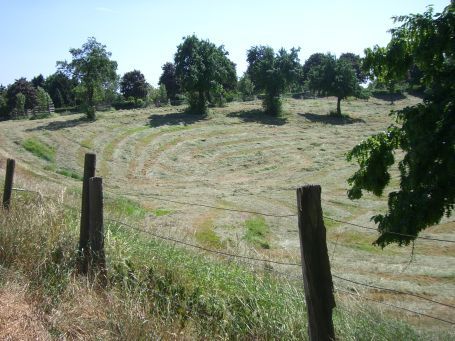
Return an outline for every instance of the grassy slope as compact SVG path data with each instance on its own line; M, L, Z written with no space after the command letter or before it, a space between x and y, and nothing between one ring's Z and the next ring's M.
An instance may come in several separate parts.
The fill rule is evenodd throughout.
M56 168L81 170L84 151L97 151L98 165L110 197L114 202L117 195L124 194L114 210L124 217L137 209L128 199L142 203L135 219L143 219L152 230L183 239L194 239L204 245L247 254L261 252L264 256L298 262L298 239L295 219L266 218L267 237L260 241L270 243L270 250L256 246L247 227L255 216L185 206L157 201L146 195L153 193L192 202L278 214L293 214L295 206L293 188L305 182L315 182L323 185L323 208L326 215L366 225L374 209L384 208L384 202L368 195L365 201L353 203L345 198L345 180L354 168L344 161L343 154L363 137L386 127L391 122L386 113L392 108L388 103L373 99L368 102L353 101L343 106L351 117L339 122L325 116L333 104L331 100L287 101L288 115L283 119L265 118L256 111L260 103L233 103L228 108L217 109L206 119L180 113L173 108L106 113L96 123L88 123L75 116L31 122L4 122L0 127L1 154L14 156L20 162L19 179L25 187L56 193L63 187L81 186L72 180L49 170L49 162L38 158L21 147L23 141L33 138L56 149ZM407 268L409 249L390 248L382 251L371 246L374 236L326 220L333 271L350 278L425 294L435 294L434 298L453 303L454 277L454 248L431 243L418 243L416 247L417 259ZM437 314L450 319L450 311L431 306L416 300L405 300L401 297L368 292L371 297ZM453 223L439 226L429 232L442 237L450 237ZM433 322L415 320L410 314L407 318L430 329ZM396 104L403 107L417 100L412 98ZM291 270L276 267L275 270L298 274L299 269ZM126 256L136 248L128 242ZM349 338L353 335L340 327L341 334ZM253 229L253 236L258 237L258 231ZM346 287L346 283L334 283Z

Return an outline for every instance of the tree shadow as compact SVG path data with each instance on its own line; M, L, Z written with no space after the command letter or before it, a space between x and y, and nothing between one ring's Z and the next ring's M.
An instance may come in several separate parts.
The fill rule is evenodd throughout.
M320 115L312 113L299 113L299 115L312 122L314 122L335 125L342 125L358 123L364 123L366 122L362 119L358 118L352 118L348 116L342 115L343 116L327 115Z
M81 124L93 122L84 117L81 117L76 119L65 121L53 121L43 125L33 128L28 129L26 130L27 132L38 131L46 130L50 131L54 131L62 129L69 128L81 125Z
M188 125L193 124L200 121L206 120L208 116L204 114L198 114L187 112L177 112L173 113L157 114L152 114L149 118L149 125L152 127L158 127L166 125Z
M401 93L397 93L377 92L373 92L371 96L377 99L378 99L391 102L402 100L406 98L407 97L403 94Z
M288 120L286 117L280 116L273 116L262 111L257 109L251 110L245 110L234 112L227 114L227 117L235 118L239 118L244 122L252 122L264 124L269 125L273 125L280 126L286 124Z

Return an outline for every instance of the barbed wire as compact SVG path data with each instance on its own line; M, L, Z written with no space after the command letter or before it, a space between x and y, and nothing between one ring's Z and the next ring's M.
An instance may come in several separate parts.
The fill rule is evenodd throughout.
M445 303L440 302L420 295L395 289L387 288L361 282L346 278L332 273L332 277L348 282L362 286L372 288L377 290L390 292L398 294L411 296L417 298L439 305L448 307L455 310L455 306Z
M455 240L451 240L435 238L422 236L415 236L413 235L396 232L390 231L385 231L382 233L387 234L392 234L397 235L414 238L417 239L422 239L434 241L451 243L455 243ZM341 220L325 215L323 215L324 218L340 223L345 224L356 227L373 231L378 232L377 228L369 227L365 226L345 221Z
M249 260L261 262L281 265L292 266L302 266L298 263L291 263L265 259L239 255L222 251L210 249L205 247L187 242L177 239L160 235L148 230L137 228L137 227L127 223L113 219L104 219L107 221L113 222L127 227L137 231L152 235L156 238L165 240L180 244L191 247L199 249L210 253L217 254L229 257Z
M191 202L182 201L168 198L164 198L157 194L151 193L153 194L142 194L140 196L153 198L159 201L169 202L189 206L194 206L214 209L234 212L254 214L264 216L270 217L283 218L296 217L296 214L281 215L277 215L268 213L253 211L228 208L223 207L197 203ZM122 193L119 195L128 196L133 196L137 197L137 194L126 193ZM112 194L117 194L113 192L107 191Z
M412 313L416 315L422 316L437 320L453 325L455 325L455 322L450 321L442 318L433 316L425 313L420 312L407 308L402 307L389 303L363 296L359 294L355 294L347 290L342 289L338 288L335 288L335 291L341 292L366 300L372 301L376 303L382 304L393 308L406 311Z

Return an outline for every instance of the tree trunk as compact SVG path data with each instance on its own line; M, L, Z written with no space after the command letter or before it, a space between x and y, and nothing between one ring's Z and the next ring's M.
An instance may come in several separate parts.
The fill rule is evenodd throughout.
M341 116L341 99L339 96L337 99L337 116Z

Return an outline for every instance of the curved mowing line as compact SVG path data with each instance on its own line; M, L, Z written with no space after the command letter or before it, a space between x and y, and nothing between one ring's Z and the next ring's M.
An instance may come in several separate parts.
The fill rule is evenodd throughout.
M104 149L102 153L101 161L100 172L103 176L109 175L108 162L113 162L113 155L119 144L124 140L133 135L137 133L145 130L150 129L150 127L144 126L139 126L141 127L136 127L128 129L115 136L114 139L109 142Z

